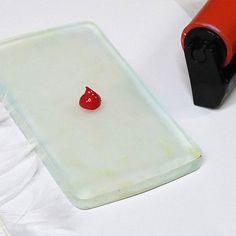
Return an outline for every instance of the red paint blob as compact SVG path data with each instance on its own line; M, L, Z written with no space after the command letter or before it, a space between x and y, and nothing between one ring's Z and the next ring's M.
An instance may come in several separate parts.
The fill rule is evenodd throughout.
M86 91L85 92L81 97L79 103L79 104L82 108L90 110L94 110L98 108L101 104L101 97L94 91L88 87L86 87Z

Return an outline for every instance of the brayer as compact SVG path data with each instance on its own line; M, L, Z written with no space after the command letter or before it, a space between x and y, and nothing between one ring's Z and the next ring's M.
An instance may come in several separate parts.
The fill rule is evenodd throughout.
M192 21L183 31L181 40L184 51L190 78L194 103L196 105L209 108L215 108L219 106L232 89L236 78L236 0L209 0Z

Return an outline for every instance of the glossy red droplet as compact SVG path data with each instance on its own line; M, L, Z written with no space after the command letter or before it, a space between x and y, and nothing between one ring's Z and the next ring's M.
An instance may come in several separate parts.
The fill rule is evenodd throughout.
M86 87L86 91L85 92L81 97L79 103L82 108L90 110L94 110L98 108L101 104L101 97L94 91L88 87Z

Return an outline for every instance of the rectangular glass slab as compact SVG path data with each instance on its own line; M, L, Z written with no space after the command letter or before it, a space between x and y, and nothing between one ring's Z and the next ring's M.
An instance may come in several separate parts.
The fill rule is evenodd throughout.
M38 142L37 152L62 190L74 205L82 209L88 209L131 196L151 189L180 177L197 169L200 165L200 150L181 130L161 108L155 98L145 87L142 82L122 58L98 28L93 23L81 23L31 34L5 41L0 44L0 85L3 101L15 121L29 140ZM85 86L89 86L97 92L102 97L102 104L97 110L91 111L85 110L78 106L80 96L85 92Z

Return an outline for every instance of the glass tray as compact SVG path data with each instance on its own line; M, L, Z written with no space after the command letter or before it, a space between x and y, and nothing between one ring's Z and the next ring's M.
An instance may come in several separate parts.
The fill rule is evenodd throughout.
M38 142L37 152L56 181L68 198L78 207L82 209L88 209L131 196L151 189L180 177L197 169L200 165L200 151L196 145L192 143L168 115L161 109L156 100L144 86L137 76L121 57L97 27L91 23L80 23L77 24L31 34L5 41L0 44L0 84L2 99L15 121L29 140ZM85 86L89 86L101 95L102 99L101 107L93 111L84 110L78 106L79 99L85 90Z

